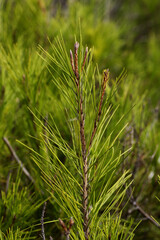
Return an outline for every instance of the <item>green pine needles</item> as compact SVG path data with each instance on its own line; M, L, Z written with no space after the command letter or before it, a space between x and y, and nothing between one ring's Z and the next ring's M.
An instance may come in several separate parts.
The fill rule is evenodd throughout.
M63 39L57 38L52 46L52 54L50 54L40 47L40 48L47 58L48 69L52 75L54 84L59 89L59 101L56 107L64 113L66 125L61 127L62 131L59 130L60 122L55 122L53 117L49 115L47 123L41 120L34 115L38 126L42 128L41 139L41 153L37 153L33 150L33 159L41 170L43 180L47 183L49 192L53 200L52 203L59 206L59 223L67 239L81 240L122 239L133 239L132 222L128 223L121 221L121 216L122 210L120 206L126 191L131 174L127 171L123 171L120 175L118 171L122 158L125 153L121 153L117 140L124 128L119 129L123 116L118 121L111 125L118 107L113 106L112 97L117 88L114 84L112 88L108 86L109 77L109 70L104 70L102 77L97 68L93 66L92 55L92 51L82 47L82 41L74 43L74 52L70 51L70 58L65 46ZM70 131L70 136L65 136L65 131L67 125Z

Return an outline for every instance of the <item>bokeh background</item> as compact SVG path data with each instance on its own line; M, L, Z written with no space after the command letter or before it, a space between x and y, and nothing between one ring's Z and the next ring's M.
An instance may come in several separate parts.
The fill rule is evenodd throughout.
M127 168L133 172L133 182L131 192L133 189L133 197L145 212L160 222L160 203L158 199L160 195L160 187L158 178L160 167L160 13L160 0L143 0L139 1L125 0L67 0L0 0L0 150L0 199L0 227L3 232L7 232L9 228L25 228L29 225L39 221L41 214L41 203L48 197L39 190L45 188L39 172L29 155L29 150L18 143L16 139L40 152L40 147L31 136L39 137L39 128L34 123L34 117L27 107L43 115L53 114L63 132L65 137L69 139L69 133L57 108L59 96L52 82L52 78L47 69L47 64L39 55L38 44L48 51L52 52L50 42L53 42L56 36L62 34L69 54L69 49L73 49L74 42L81 32L83 39L83 43L93 49L93 62L98 64L101 73L104 68L110 68L112 81L119 76L124 68L127 72L127 76L119 88L119 93L114 100L115 104L120 104L117 116L117 120L122 114L126 114L125 119L129 124L120 140L122 150L133 147L132 153L125 159L120 169ZM135 240L160 239L160 229L135 207L126 194L125 202L129 201L123 212L124 219L134 218L135 223L141 222L135 231ZM8 138L11 145L36 181L34 187L23 173L18 172L18 165L12 156L5 142L4 137ZM48 219L57 219L59 210L50 203L50 207L47 211ZM50 224L46 227L49 233L59 234L55 226ZM17 187L13 188L15 182Z

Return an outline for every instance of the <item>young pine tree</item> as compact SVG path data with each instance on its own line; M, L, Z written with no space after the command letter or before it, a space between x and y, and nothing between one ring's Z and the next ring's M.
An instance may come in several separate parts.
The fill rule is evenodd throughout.
M65 235L66 239L82 240L123 239L133 239L134 234L131 228L132 223L122 222L120 205L126 190L130 176L129 171L118 172L122 157L126 153L121 153L117 140L125 127L121 128L123 116L117 121L115 117L118 106L113 106L112 101L112 97L117 88L115 84L111 89L108 84L110 78L108 69L104 70L102 75L99 73L98 68L93 66L92 57L92 53L86 46L85 50L80 39L80 45L77 41L74 46L74 51L70 50L70 57L65 45L63 39L57 38L52 46L52 55L41 48L48 62L48 68L53 77L53 81L58 90L58 101L55 107L56 111L61 111L62 115L59 121L54 120L54 116L49 116L47 124L35 116L37 123L42 129L41 140L41 153L35 153L33 149L33 159L41 170L43 179L48 185L48 190L52 198L52 203L59 206L59 222ZM70 135L68 133L69 129Z

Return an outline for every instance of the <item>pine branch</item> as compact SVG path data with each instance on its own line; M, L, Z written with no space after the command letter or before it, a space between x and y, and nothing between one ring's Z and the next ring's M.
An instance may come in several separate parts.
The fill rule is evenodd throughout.
M6 144L12 155L18 163L20 166L25 175L34 183L35 181L34 180L28 171L25 167L22 162L17 155L15 151L6 137L3 137L3 140Z
M69 240L70 238L70 231L74 223L73 219L71 216L69 223L69 227L67 227L65 223L64 224L63 220L59 218L59 222L64 231L66 238L66 240Z
M106 87L106 83L108 82L109 78L109 69L108 69L104 71L104 76L102 84L102 89L100 101L99 103L98 114L95 120L94 125L93 131L91 137L89 145L88 152L88 154L91 147L93 140L94 137L97 129L101 114L102 109L102 105L104 97L104 95Z
M143 208L139 205L133 195L133 193L130 197L130 202L135 208L137 210L147 219L153 224L157 227L160 228L160 224L155 221ZM132 192L134 191L130 189L132 188L130 187L127 192L128 194L128 191Z
M153 218L149 216L149 214L145 212L143 208L135 201L134 203L133 201L133 205L137 207L135 208L143 215L151 222L157 227L160 228L160 224L156 222Z
M77 41L74 46L74 54L70 49L70 60L66 54L65 48L58 40L58 47L54 46L55 55L53 60L50 60L65 74L62 74L63 78L58 83L55 78L55 83L65 96L71 99L71 107L75 109L74 114L76 114L75 122L71 123L74 118L72 111L69 117L69 123L73 141L73 150L66 143L55 124L55 129L53 132L49 129L47 140L48 148L55 158L52 169L44 169L43 173L44 179L47 183L51 181L52 177L57 171L57 177L55 182L51 183L51 188L55 191L54 198L66 215L70 215L75 217L76 223L75 230L84 240L88 240L95 236L99 239L101 239L98 228L104 228L98 224L106 219L109 212L124 195L126 190L122 191L121 192L121 187L131 176L126 172L112 185L112 178L116 168L120 162L121 154L114 154L114 148L113 152L106 163L107 156L103 157L103 150L109 150L114 144L119 135L117 134L113 140L109 135L103 143L101 140L116 110L111 114L109 114L111 107L107 109L107 105L104 104L104 98L107 82L109 79L109 70L105 70L102 80L101 89L95 117L93 120L93 126L88 139L86 133L87 133L85 123L86 113L85 109L88 109L89 105L94 106L96 98L95 79L92 79L91 85L86 81L92 70L92 66L89 61L86 73L84 70L85 63L87 62L88 48L85 49L84 59L79 58L79 44ZM77 165L79 164L81 179L79 184L79 177L72 175L72 171L69 171L68 166L70 165L65 166L57 156L52 147L51 141L55 144L58 149L69 159L74 163L74 174L79 171ZM68 240L74 237L70 233L69 225L63 222L60 218L59 221L65 235L65 239ZM89 153L93 147L93 140L95 140L95 151L93 156L89 157ZM99 215L104 206L112 199L105 211ZM90 113L87 119L87 123L93 115L89 108ZM100 156L102 160L97 165L97 160ZM67 93L67 86L64 91L65 81L69 89ZM78 184L80 191L77 192L76 184ZM66 69L63 69L63 64L66 63ZM71 176L71 181L67 181L69 176ZM111 170L111 174L105 175ZM62 58L65 52L66 57ZM71 91L75 93L71 95ZM70 66L67 66L68 61ZM38 162L38 158L35 160ZM96 172L94 166L96 166Z
M78 52L79 44L80 43L76 42L74 48L74 59L75 73L76 78L77 82L79 81L79 77L78 62Z
M41 227L42 239L45 240L45 236L44 223L44 216L46 208L47 202L45 202L43 207L41 219Z
M72 51L70 51L71 61L72 68L74 72L75 76L75 80L77 87L77 95L79 98L79 113L80 131L80 135L82 151L83 165L83 201L82 199L83 208L82 213L83 211L83 220L85 239L88 240L89 238L89 223L88 203L88 163L86 153L86 148L85 131L84 129L85 121L83 109L83 104L82 91L80 87L80 82L78 66L78 52L79 44L80 43L76 42L74 48L74 68L73 65L73 58ZM82 66L81 70L83 70L86 60L88 52L88 48L86 48L86 50Z

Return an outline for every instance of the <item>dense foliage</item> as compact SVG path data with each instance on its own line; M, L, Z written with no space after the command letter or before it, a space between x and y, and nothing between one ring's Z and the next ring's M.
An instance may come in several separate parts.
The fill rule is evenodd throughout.
M159 69L160 55L160 18L159 14L160 4L158 0L127 1L119 0L52 1L36 0L1 0L0 6L0 150L0 239L44 239L43 232L44 226L46 239L87 239L87 233L93 239L160 239L159 223L160 207L159 200L160 196L158 178L160 166L160 94L160 73ZM80 43L77 49L77 60L74 45ZM85 190L89 200L85 201L84 194ZM87 179L84 168L87 163ZM85 189L84 179L89 182ZM76 63L80 72L75 72ZM83 122L85 118L85 124L83 130ZM87 206L85 211L85 202Z

